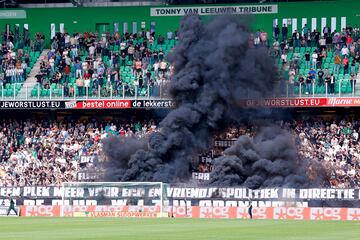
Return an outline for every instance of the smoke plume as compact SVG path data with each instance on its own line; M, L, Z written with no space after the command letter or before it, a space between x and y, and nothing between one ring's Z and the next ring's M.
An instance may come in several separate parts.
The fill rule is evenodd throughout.
M240 110L238 104L241 99L252 97L264 97L271 94L277 75L273 61L268 55L266 47L255 48L252 43L250 31L245 20L234 16L226 16L218 17L206 24L202 22L198 16L187 16L182 20L179 32L179 43L168 58L175 68L175 73L172 78L170 92L177 107L167 115L160 124L160 131L152 134L147 140L147 145L135 143L132 139L121 144L116 140L110 139L104 142L104 151L112 166L108 173L114 179L122 181L154 181L173 182L186 181L191 177L189 169L193 156L209 147L215 132L224 129L229 121L237 117ZM280 185L289 182L296 184L305 181L301 176L294 175L296 167L293 159L296 159L296 152L288 134L280 130L266 129L254 140L244 137L239 138L237 145L227 150L226 156L216 159L213 184L224 185L244 184L250 187Z
M211 184L219 186L238 186L242 185L252 189L267 187L282 186L288 186L295 187L304 186L308 181L305 170L302 164L297 163L297 150L292 136L289 132L274 126L272 127L262 127L254 138L246 136L241 136L232 147L226 149L223 156L216 159L214 165L214 169L211 175Z

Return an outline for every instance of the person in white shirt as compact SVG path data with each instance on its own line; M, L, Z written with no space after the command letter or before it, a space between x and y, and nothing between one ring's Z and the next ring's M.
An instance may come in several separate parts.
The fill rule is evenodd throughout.
M85 73L88 69L88 64L85 60L82 64L83 73L84 71Z
M324 37L322 37L319 41L320 49L321 51L326 48L326 41Z
M90 84L90 80L91 79L88 78L84 79L85 94L88 95L89 93Z
M312 68L317 69L317 63L318 55L316 51L314 51L314 53L312 55Z
M25 61L23 61L21 65L21 67L23 70L23 78L26 79L26 73L27 65Z
M70 43L70 36L67 34L65 34L64 39L66 48L67 47L69 47Z
M281 57L282 63L283 65L287 63L287 55L284 51L284 53L282 53Z
M155 76L158 76L159 64L159 62L155 62L153 65L154 71Z
M55 71L55 65L54 67L55 63L54 57L53 57L49 59L49 64L51 68L51 73L53 74Z
M21 67L17 67L19 68L16 68L16 78L17 82L22 82L24 81L24 77L23 76L24 71Z
M94 56L95 50L94 44L93 46L92 44L89 48L89 54L90 56Z
M348 58L349 54L349 50L344 44L344 46L341 50L342 57L343 57L347 56Z
M76 45L73 45L71 49L72 55L72 59L75 59L78 55L78 47L77 49Z

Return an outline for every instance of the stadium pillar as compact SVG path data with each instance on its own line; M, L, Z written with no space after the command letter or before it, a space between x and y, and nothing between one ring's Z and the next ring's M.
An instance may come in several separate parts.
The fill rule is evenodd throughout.
M288 90L289 86L288 81L286 84L286 97L289 97L289 92L288 94L289 88Z
M355 95L355 81L352 81L352 97L356 96Z

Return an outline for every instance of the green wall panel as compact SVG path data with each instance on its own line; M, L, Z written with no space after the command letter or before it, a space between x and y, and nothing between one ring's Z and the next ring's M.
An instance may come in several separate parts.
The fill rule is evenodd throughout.
M142 7L105 7L83 8L53 8L31 9L24 9L27 14L27 19L0 19L0 28L4 29L5 24L9 24L13 27L14 24L20 24L21 31L24 23L29 24L29 29L32 36L37 32L45 32L47 43L50 37L50 23L56 23L56 31L59 31L59 24L64 22L65 28L68 32L79 31L95 31L96 23L109 23L112 31L114 22L119 22L119 28L122 33L123 22L128 22L129 31L131 32L132 28L132 22L138 22L138 30L141 30L141 22L146 21L146 29L150 29L150 22L155 21L157 34L164 34L169 29L173 30L178 28L181 17L177 16L173 17L150 17L150 11L151 6L146 6ZM320 30L321 22L321 18L325 17L330 25L330 17L337 17L337 29L340 29L340 17L346 17L347 24L354 25L360 23L360 1L350 0L337 0L339 1L317 2L278 3L278 14L260 14L251 16L254 28L260 28L266 30L271 36L273 19L278 19L279 23L285 18L298 18L298 29L302 28L301 23L301 18L307 18L308 25L311 25L311 18L317 18L318 29ZM207 5L197 5L203 7ZM182 6L173 6L177 8Z

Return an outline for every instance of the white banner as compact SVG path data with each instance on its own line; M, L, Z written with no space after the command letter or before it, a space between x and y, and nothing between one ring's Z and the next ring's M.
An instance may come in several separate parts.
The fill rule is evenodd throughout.
M278 13L278 5L240 5L236 6L217 6L195 7L170 7L150 8L150 15L154 17L157 16L182 16L190 14L207 15L235 14L274 14Z
M193 172L192 174L192 178L197 180L201 180L208 181L210 180L210 173L209 173Z
M0 10L0 19L26 19L26 11L24 10Z

